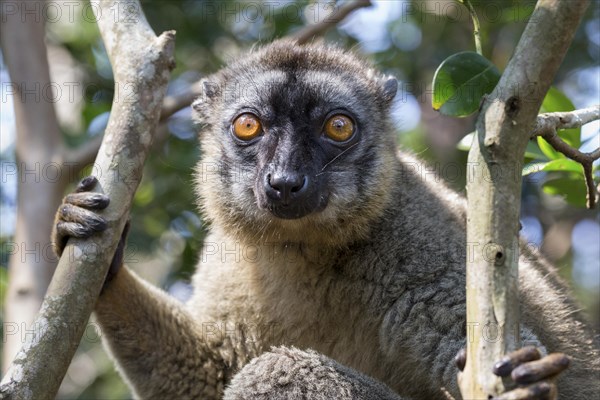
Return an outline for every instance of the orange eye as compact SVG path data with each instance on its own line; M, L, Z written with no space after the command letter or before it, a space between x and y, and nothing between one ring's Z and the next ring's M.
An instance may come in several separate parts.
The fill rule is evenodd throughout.
M253 139L259 135L262 130L262 126L258 118L254 114L248 113L244 113L237 117L233 123L233 130L236 137L242 140L247 141Z
M342 142L346 141L351 138L354 132L354 124L352 120L347 116L342 114L337 114L328 119L325 125L325 134L331 139L338 142Z

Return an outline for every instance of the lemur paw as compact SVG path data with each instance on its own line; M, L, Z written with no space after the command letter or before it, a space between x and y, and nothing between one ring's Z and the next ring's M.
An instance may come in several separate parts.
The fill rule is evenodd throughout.
M97 185L97 178L90 176L83 179L78 185L74 193L67 195L64 199L56 214L52 235L52 242L55 253L60 257L65 247L69 237L82 238L87 238L91 236L95 233L104 231L107 227L106 221L96 212L104 209L108 206L110 201L109 197L103 194L89 191Z
M101 193L90 192L98 182L95 177L90 176L83 179L78 185L75 191L65 197L56 215L52 236L54 251L60 257L65 247L69 237L88 238L97 233L106 230L108 225L105 219L96 213L106 208L110 202L109 197ZM111 280L119 270L123 262L124 253L130 222L127 220L118 245L109 268L105 283Z
M508 354L495 364L493 372L497 375L503 377L510 377L519 387L515 389L498 396L495 400L513 400L530 399L553 400L558 398L557 390L554 381L558 374L567 369L570 363L570 358L562 353L553 353L543 357L538 349L532 346L528 346Z
M528 346L510 353L505 356L494 365L493 373L501 377L509 377L517 387L492 399L493 400L554 400L558 398L557 388L554 381L558 374L567 369L570 363L570 358L563 353L553 353L543 357L538 349L532 346ZM458 368L463 371L466 361L466 353L463 348L457 355L455 359Z

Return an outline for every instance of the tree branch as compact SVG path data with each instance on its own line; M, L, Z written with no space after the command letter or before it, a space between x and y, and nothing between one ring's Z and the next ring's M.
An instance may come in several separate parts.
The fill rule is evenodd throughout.
M179 111L191 105L194 99L201 94L201 84L199 82L191 86L190 90L176 95L166 96L163 101L159 122L162 123L158 129L152 146L158 146L164 142L169 136L169 131L163 126L167 119ZM94 137L77 148L65 150L63 159L72 167L75 174L81 171L82 168L92 163L95 159L103 139L103 134Z
M4 305L4 324L17 327L22 332L30 327L38 311L56 265L56 260L46 256L31 258L24 255L24 249L36 249L48 241L52 228L52 216L60 203L65 186L66 179L51 180L32 172L56 162L63 142L55 111L55 102L46 96L39 96L41 89L52 87L45 42L45 19L30 15L26 18L15 10L25 7L26 2L1 2L0 45L11 81L6 88L2 82L3 103L0 112L5 112L5 96L12 97L17 132L16 137L16 159L18 211L16 215L15 233L11 242L19 245L20 250L10 255L8 272L9 276ZM22 344L21 335L9 334L3 339L2 368L6 370Z
M84 167L94 162L103 140L104 134L98 134L75 149L65 149L63 159L69 165L73 167L73 173L76 174L80 172Z
M54 398L83 333L87 321L99 294L126 220L133 196L141 178L142 167L152 142L152 134L159 119L160 109L174 61L174 32L166 32L157 38L148 24L138 0L92 0L93 10L114 71L115 81L130 88L126 99L115 97L109 121L97 159L99 184L96 190L105 192L111 199L110 206L102 213L110 229L88 240L70 239L63 253L35 323L35 330L16 357L3 379L0 388L0 397L15 399L50 399Z
M371 0L356 0L354 1L345 3L334 11L330 16L319 22L311 25L307 25L292 35L292 37L296 39L299 44L305 44L313 38L323 34L344 19L351 13L360 8L372 6Z
M600 104L589 108L567 112L547 113L538 116L536 125L533 131L532 137L539 136L543 137L553 148L563 154L567 157L581 164L583 168L587 189L587 206L590 210L595 207L596 201L597 190L594 183L592 171L594 161L600 158L600 147L591 153L584 153L564 142L556 132L560 129L578 128L590 122L600 119Z
M505 392L502 381L492 373L493 363L505 354L519 346L518 256L519 252L518 236L521 184L520 174L526 146L535 123L540 106L564 57L589 1L539 0L513 56L492 94L485 98L476 124L477 134L468 157L469 172L467 187L467 240L469 244L467 266L467 313L468 339L466 368L458 379L463 398L478 399ZM485 340L484 327L499 329L497 340Z
M160 119L161 123L182 109L190 106L193 101L201 94L202 86L201 82L197 82L191 86L189 91L184 92L179 94L165 97L163 103Z
M540 136L544 136L544 134L562 129L579 128L592 121L600 119L600 105L596 105L594 106L568 112L560 112L540 114L537 118L536 124L532 132L531 137Z

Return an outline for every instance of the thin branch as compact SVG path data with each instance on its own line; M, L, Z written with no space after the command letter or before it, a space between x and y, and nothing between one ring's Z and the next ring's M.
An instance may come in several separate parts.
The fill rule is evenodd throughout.
M588 153L584 153L572 147L561 139L555 130L539 135L542 137L556 150L563 154L567 157L581 164L583 168L587 189L586 204L588 209L592 209L595 207L597 190L594 183L592 171L594 161L600 158L600 149L596 149L594 152Z
M178 111L190 105L191 103L199 94L194 92L187 92L180 96L170 96L170 98L164 98L169 102L163 102L163 110L160 117L160 123L156 130L155 136L153 141L152 148L159 148L168 138L170 133L166 124L166 120ZM104 132L94 137L75 149L65 149L63 159L71 169L73 174L77 174L86 166L93 163L103 140ZM165 107L165 103L169 103L169 105Z
M547 113L538 116L536 125L533 131L532 137L539 136L543 137L553 148L563 154L567 157L581 164L583 168L587 189L587 207L590 209L594 208L596 203L597 190L594 183L592 171L594 161L600 158L600 147L591 153L584 153L566 143L556 132L560 129L578 128L590 122L600 119L600 104L589 108L567 112Z
M372 6L371 0L356 0L354 1L345 3L334 11L332 14L323 20L314 24L305 26L291 36L296 39L299 44L305 44L316 36L322 35L323 34L343 20L351 13L360 8Z
M159 122L161 123L157 130L153 144L154 147L160 146L169 137L169 132L164 125L167 119L179 111L190 106L194 99L201 94L201 84L198 82L191 86L190 90L176 95L166 96L163 101ZM92 163L95 159L103 139L103 133L91 139L75 149L69 149L65 150L63 159L72 167L75 175L84 167Z
M63 152L63 160L73 169L73 173L77 174L86 166L94 162L101 145L103 138L103 134L98 134L77 148L73 149L65 149Z
M600 157L600 149L596 149L594 152L586 153L582 152L577 149L572 147L561 138L560 137L555 130L539 135L542 137L556 150L563 154L567 157L573 160L582 164L588 163L591 164Z
M537 117L536 125L532 133L532 137L537 136L542 136L548 132L563 129L579 128L588 123L600 119L600 105L596 105L588 108L566 112L547 113L542 114Z
M162 102L174 62L174 32L166 32L157 37L148 24L138 0L92 0L93 10L115 74L115 82L131 85L132 90L127 99L114 98L108 125L96 159L98 184L95 190L105 192L111 199L111 203L102 213L109 227L106 231L87 240L69 238L35 323L35 330L18 354L3 379L0 388L0 399L54 399L82 335L87 321L96 302L123 229L135 191L141 179L142 168L153 139L152 135L159 119ZM116 20L114 11L117 7L128 11Z
M165 97L163 103L161 112L160 121L163 122L170 117L182 109L190 106L193 101L201 94L202 86L201 82L197 82L191 86L190 90L176 95L172 95Z
M482 44L481 37L481 31L479 19L477 14L473 6L469 0L457 0L461 3L466 6L469 11L472 20L473 26L473 32L476 49L477 53L483 56Z

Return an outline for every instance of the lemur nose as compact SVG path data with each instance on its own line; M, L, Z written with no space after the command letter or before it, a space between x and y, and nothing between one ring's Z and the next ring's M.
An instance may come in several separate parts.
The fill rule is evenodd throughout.
M287 204L296 199L302 197L308 187L309 179L306 175L295 173L285 173L283 174L268 174L266 181L266 192L268 196L275 200L278 200L285 204Z

